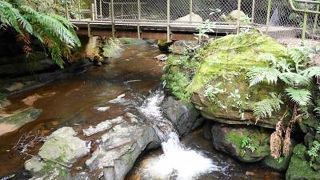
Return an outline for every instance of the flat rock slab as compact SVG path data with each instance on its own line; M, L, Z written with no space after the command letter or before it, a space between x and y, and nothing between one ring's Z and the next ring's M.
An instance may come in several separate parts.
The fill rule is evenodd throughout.
M42 111L43 110L32 108L28 108L23 110L17 111L11 114L7 114L4 116L0 117L0 136L7 133L12 132L18 129L24 125L37 119L40 115Z

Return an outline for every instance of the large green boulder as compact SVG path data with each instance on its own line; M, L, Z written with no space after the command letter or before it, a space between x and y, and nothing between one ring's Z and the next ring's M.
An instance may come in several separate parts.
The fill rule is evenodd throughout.
M267 67L271 64L267 57L271 54L278 59L285 58L287 54L286 48L275 41L271 37L252 32L250 33L243 33L239 35L229 35L213 41L198 52L195 56L200 59L200 64L186 89L186 94L192 94L191 100L204 117L221 123L234 124L253 124L269 128L274 128L276 123L284 112L281 111L270 118L257 120L253 113L254 103L258 102L266 98L270 97L270 92L277 92L282 91L282 87L273 85L262 84L249 87L249 81L247 77L247 72L254 67Z

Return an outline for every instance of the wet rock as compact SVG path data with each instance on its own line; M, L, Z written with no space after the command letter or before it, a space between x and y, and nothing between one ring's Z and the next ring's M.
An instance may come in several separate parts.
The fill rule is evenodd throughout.
M37 119L40 115L42 111L42 110L37 109L33 108L28 108L26 109L17 111L10 114L8 114L1 116L1 113L0 116L0 135L6 134L6 133L14 131L18 129L24 125Z
M170 52L169 48L174 42L175 41L168 42L165 40L159 40L158 42L158 46L159 50L163 53L169 53Z
M116 58L120 57L122 52L123 52L123 48L120 46L122 46L121 42L117 39L110 39L108 40L107 40L105 44L103 46L103 56L107 58Z
M146 41L141 39L133 38L119 38L119 42L120 40L121 44L126 45L144 45L148 42Z
M300 144L299 144L297 145L296 145L293 151L293 154L290 161L289 167L286 173L286 180L314 180L319 179L320 175L320 171L315 171L315 170L311 168L310 164L306 158L306 155L307 149L304 145Z
M206 48L200 50L197 55L201 62L199 68L195 70L195 74L192 78L191 83L187 86L185 94L192 93L191 99L197 109L199 109L203 117L217 122L229 124L255 125L268 128L273 128L284 113L285 107L279 111L272 114L271 118L260 118L258 122L253 112L255 103L267 98L271 98L270 92L276 93L284 90L280 85L276 85L261 84L250 87L246 72L257 66L262 67L267 67L270 65L265 62L263 55L267 54L271 54L277 59L281 59L280 57L286 56L287 51L285 47L278 43L270 37L254 33L246 33L242 35L229 35L210 42ZM246 44L250 42L250 45Z
M107 130L111 129L115 124L119 124L123 122L124 121L123 117L118 117L116 118L111 120L107 120L98 124L98 125L94 127L90 126L89 128L83 130L84 135L89 136L90 136L97 133Z
M212 140L214 148L227 154L243 162L257 162L269 155L269 147L268 143L270 134L263 131L262 130L252 129L248 127L235 127L227 126L220 124L214 124L211 131L212 133Z
M102 45L101 40L99 36L94 36L90 37L88 42L85 48L85 57L96 63L101 63L102 59L103 59L100 54L100 48Z
M281 157L277 159L275 159L271 156L268 156L262 161L264 165L278 171L284 172L283 171L287 170L290 161L291 155L288 156L282 157Z
M199 115L199 113L194 107L191 103L189 103L178 100L171 96L167 97L166 98L161 106L162 107L162 111L165 117L172 122L181 136L185 135L201 125L202 121L201 119L198 119Z
M25 162L25 168L33 173L33 178L45 179L49 177L58 179L65 178L69 174L68 169L78 158L82 157L88 153L89 153L89 149L86 144L87 143L76 136L76 132L70 127L64 127L57 130L47 137L47 139L43 146L40 149L38 155L32 158Z
M195 41L175 41L171 47L170 48L170 49L173 54L183 55L187 53L189 52L187 51L193 51L200 47L200 45Z
M190 22L191 19L191 22L203 22L203 20L201 16L192 12L191 13L185 16L179 18L174 21L177 22Z
M161 54L155 57L154 58L159 61L166 61L168 58L166 54Z
M101 136L101 143L97 149L93 153L90 159L86 160L86 165L92 170L104 172L104 178L112 177L116 180L122 180L125 176L130 170L133 166L135 161L138 157L146 148L149 144L155 142L160 142L153 128L142 124L137 124L135 123L131 124L124 122L114 127L108 132Z
M204 138L208 140L212 140L212 134L211 130L214 123L214 122L207 120L205 120L203 127L203 134Z

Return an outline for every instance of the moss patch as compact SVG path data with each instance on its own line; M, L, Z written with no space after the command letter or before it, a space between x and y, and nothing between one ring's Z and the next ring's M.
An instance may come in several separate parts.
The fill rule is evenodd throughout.
M269 154L269 144L268 146L269 139L269 134L262 131L256 130L241 129L241 131L240 132L238 129L234 129L227 133L226 137L226 141L227 141L232 144L236 149L237 154L239 154L244 162L250 162L258 157L259 157L263 158Z
M296 146L295 147L293 151L293 155L290 161L289 167L286 173L286 179L289 180L304 180L319 179L320 175L320 171L315 171L311 168L309 163L306 159L305 156L307 148L304 145L300 144Z

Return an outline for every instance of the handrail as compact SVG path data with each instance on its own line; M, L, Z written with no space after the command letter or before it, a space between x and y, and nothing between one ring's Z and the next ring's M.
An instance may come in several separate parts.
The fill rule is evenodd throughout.
M316 14L320 14L320 11L316 11L307 9L299 9L295 7L293 2L294 0L293 0L289 0L289 3L291 7L294 11L301 12L306 13L304 12ZM309 1L307 0L295 0L296 1L296 2L310 4L310 0Z

